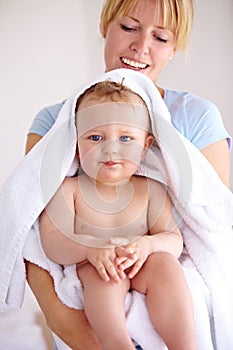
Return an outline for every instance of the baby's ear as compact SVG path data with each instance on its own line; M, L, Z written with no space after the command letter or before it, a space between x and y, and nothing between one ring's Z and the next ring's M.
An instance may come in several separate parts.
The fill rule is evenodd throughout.
M145 142L144 150L143 152L142 159L144 159L146 155L148 149L153 145L154 141L154 136L150 134L149 134L146 139Z
M145 144L145 148L147 149L151 147L153 145L154 141L154 136L150 134L149 134L146 139Z

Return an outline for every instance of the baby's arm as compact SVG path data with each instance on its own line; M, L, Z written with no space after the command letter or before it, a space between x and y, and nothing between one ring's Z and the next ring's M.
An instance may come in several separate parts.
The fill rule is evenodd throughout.
M151 252L163 251L172 254L178 258L181 254L183 249L183 240L182 235L175 220L173 216L172 209L172 204L167 192L164 186L160 183L156 181L150 180L150 197L149 201L148 214L149 236L147 236L150 242L151 246Z
M147 179L150 187L148 209L148 220L149 234L143 236L137 240L123 247L116 248L117 257L116 262L120 269L124 270L131 266L133 266L128 275L129 278L133 278L140 269L150 254L160 251L170 253L178 258L182 252L183 246L183 241L182 236L172 215L172 207L170 199L165 189L159 182ZM125 258L129 251L134 253L134 258L128 259Z
M40 231L42 246L48 258L59 264L68 265L80 263L88 260L96 269L102 278L107 281L111 278L117 282L121 279L125 278L125 274L122 270L118 270L114 262L116 256L114 247L110 248L97 248L79 244L75 239L75 236L71 237L75 231L74 227L75 219L75 202L77 194L76 191L77 182L73 179L66 179L56 193L40 216Z
M75 190L74 181L71 179L66 179L59 188L40 216L40 232L42 245L45 252L48 257L55 262L60 264L67 265L80 262L86 259L86 247L78 244L69 237L68 236L74 234L75 210Z

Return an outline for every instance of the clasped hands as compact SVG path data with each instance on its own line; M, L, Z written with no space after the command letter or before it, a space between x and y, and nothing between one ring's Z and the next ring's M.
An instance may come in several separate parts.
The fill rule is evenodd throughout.
M95 267L98 273L103 280L107 282L110 281L119 282L127 277L131 279L136 275L141 268L148 257L151 253L150 236L146 235L141 237L136 240L124 245L116 245L114 238L109 240L109 244L113 244L113 247L107 248L100 248L88 247L86 259Z

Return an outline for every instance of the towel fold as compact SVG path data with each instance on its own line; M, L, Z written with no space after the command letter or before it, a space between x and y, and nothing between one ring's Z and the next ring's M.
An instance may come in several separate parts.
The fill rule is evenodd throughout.
M0 311L22 306L25 282L24 258L48 270L54 279L55 289L60 299L67 305L74 308L82 308L82 289L73 266L63 267L47 259L41 247L38 220L39 215L67 175L76 170L75 155L76 145L75 108L77 98L87 87L104 79L110 79L119 82L124 78L124 84L140 95L147 105L151 119L152 130L155 136L156 142L143 161L139 174L148 176L166 184L173 204L174 215L178 221L184 238L185 250L180 260L194 301L198 343L198 350L220 350L233 349L233 338L232 334L233 324L233 280L231 276L233 267L233 193L225 187L212 167L202 154L171 125L169 112L157 89L150 79L139 73L124 69L119 69L103 75L73 94L64 105L53 127L22 161L0 190L1 249L0 254ZM166 346L152 327L145 304L145 297L136 292L127 295L126 304L127 326L131 337L146 350L154 349L165 350Z

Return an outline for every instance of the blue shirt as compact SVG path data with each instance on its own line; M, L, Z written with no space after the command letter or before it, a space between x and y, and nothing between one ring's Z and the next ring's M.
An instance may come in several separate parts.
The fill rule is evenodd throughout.
M180 92L172 90L165 90L164 101L170 111L171 117L171 121L174 127L199 149L201 149L213 143L226 138L230 149L231 145L231 138L225 128L219 111L213 103L207 100L201 98L189 92ZM53 125L65 101L60 102L60 103L44 108L38 113L33 121L28 133L33 133L44 136Z

